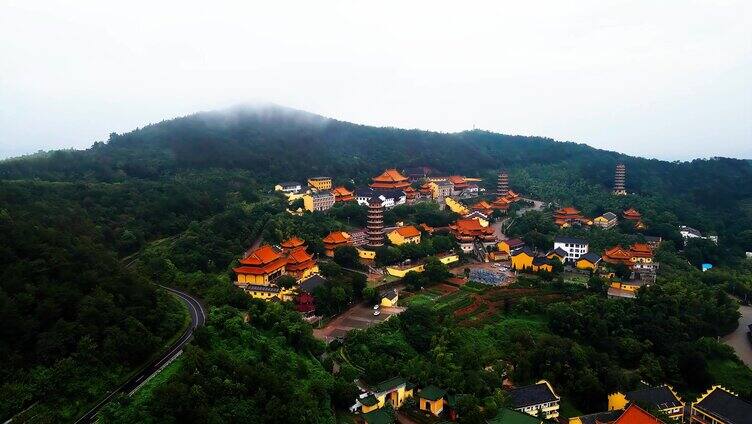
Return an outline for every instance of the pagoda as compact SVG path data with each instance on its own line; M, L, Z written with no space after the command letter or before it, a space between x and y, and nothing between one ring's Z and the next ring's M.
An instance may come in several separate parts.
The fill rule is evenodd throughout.
M592 221L582 215L579 210L573 207L565 207L558 210L554 213L554 219L555 223L561 227L568 227L574 225L591 225Z
M343 246L352 244L351 237L348 233L341 231L333 231L324 238L323 240L325 251L325 256L333 257L335 249Z
M367 230L368 246L372 248L380 247L384 245L384 221L383 223L384 207L380 198L376 197L372 197L368 203Z
M509 190L509 184L508 175L506 171L502 170L499 175L497 185L497 193L496 193L498 197L502 197L506 196Z
M626 168L624 164L617 164L616 167L614 180L614 184L613 195L628 195L625 187L626 173Z
M353 192L342 186L340 186L335 188L331 191L334 196L335 202L340 202L351 201L355 199Z
M410 205L415 203L416 200L419 195L419 192L412 187L408 185L403 191L405 194L406 200L406 204Z
M285 267L287 260L281 251L269 245L264 245L249 252L244 258L240 260L240 266L232 269L236 274L236 284L268 285L280 276L285 274Z
M404 176L395 169L391 168L386 170L378 176L372 178L373 182L370 185L371 188L384 190L393 189L403 189L409 186L408 178Z

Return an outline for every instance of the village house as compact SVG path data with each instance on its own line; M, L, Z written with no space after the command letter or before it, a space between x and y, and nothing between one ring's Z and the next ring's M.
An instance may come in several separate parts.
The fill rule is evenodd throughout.
M355 407L360 409L362 413L367 413L382 408L388 401L394 409L400 408L406 399L413 397L413 387L408 384L406 380L400 377L395 377L377 384L369 389L371 390L357 399Z
M446 392L443 390L435 386L428 386L421 390L420 391L417 396L419 401L418 406L419 410L431 413L435 416L437 416L443 412L444 407Z
M513 239L508 239L500 241L497 245L498 250L505 253L509 254L513 251L521 248L525 246L525 242L518 238L511 238Z
M565 207L558 210L554 213L554 220L555 224L563 228L572 226L587 225L592 225L592 221L581 214L580 211L573 207Z
M318 177L312 177L307 180L308 186L315 190L320 191L324 191L331 190L332 186L332 179L329 177L325 177L322 176Z
M335 249L347 245L352 245L351 237L348 233L341 231L334 231L329 234L322 240L324 244L325 251L325 255L329 257L333 257Z
M557 395L548 381L541 379L538 383L531 385L519 387L511 390L510 395L512 405L515 410L535 416L541 416L548 420L555 419L559 416L560 396Z
M588 252L579 258L575 263L576 268L584 270L596 271L602 259L600 255L592 252Z
M553 265L551 260L544 256L537 256L533 258L532 265L532 271L535 272L545 271L548 272L553 272Z
M593 225L604 229L608 229L612 228L618 224L618 220L617 215L611 212L607 212L593 219Z
M608 395L608 410L620 410L625 409L628 404L636 402L643 405L648 405L672 418L680 421L683 417L684 413L684 403L671 386L667 385L659 385L661 386L648 387L624 393L618 392Z
M301 183L297 182L281 182L275 186L275 191L279 191L285 193L299 193L302 189Z
M566 262L567 256L567 251L561 248L555 248L548 252L545 256L549 259L555 259L562 263Z
M532 270L533 266L533 260L535 256L534 252L527 247L523 247L512 251L511 256L511 268L515 270Z
M387 291L380 294L381 299L380 304L383 307L392 307L396 306L399 299L398 292L396 289L391 289Z
M748 424L752 423L752 403L739 398L735 393L719 385L715 385L705 393L700 396L696 401L692 403L690 417L690 424Z
M307 194L303 197L304 209L310 212L319 211L325 211L329 209L334 205L335 201L335 197L332 193L327 191L326 191Z
M554 241L553 249L561 249L566 252L566 261L572 263L588 252L589 245L587 241L579 238L562 236L557 236Z
M421 240L421 233L416 227L412 226L403 226L395 229L388 233L387 236L391 243L398 246L408 243L419 244Z

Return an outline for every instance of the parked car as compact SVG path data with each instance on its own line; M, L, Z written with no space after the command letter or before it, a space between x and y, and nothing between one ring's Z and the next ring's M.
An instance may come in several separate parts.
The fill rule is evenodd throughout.
M381 305L377 304L373 306L374 311L375 310L378 310L380 306Z
M373 314L374 316L378 316L380 315L380 311L379 310L375 310Z

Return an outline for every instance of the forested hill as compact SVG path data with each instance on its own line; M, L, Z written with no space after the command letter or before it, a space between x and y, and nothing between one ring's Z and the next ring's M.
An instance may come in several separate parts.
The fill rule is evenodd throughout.
M752 166L749 161L721 158L688 162L670 162L633 157L592 148L586 145L535 137L511 136L476 130L450 134L416 130L371 127L329 119L313 114L277 106L250 107L240 106L222 111L200 113L155 124L122 135L112 134L109 140L84 151L61 151L0 162L0 179L10 180L34 178L57 181L120 181L130 178L153 180L183 172L211 168L246 170L263 185L282 180L301 180L317 174L339 177L338 183L363 183L386 167L431 166L444 172L487 177L487 183L493 183L492 173L504 166L512 173L512 187L563 202L577 202L578 186L588 184L608 190L612 183L615 163L626 163L628 190L639 194L681 200L682 204L672 208L686 224L718 232L752 219ZM699 214L687 213L687 204L692 209L698 206L706 212ZM716 213L723 214L723 225L713 221ZM568 189L557 192L552 185L566 185Z

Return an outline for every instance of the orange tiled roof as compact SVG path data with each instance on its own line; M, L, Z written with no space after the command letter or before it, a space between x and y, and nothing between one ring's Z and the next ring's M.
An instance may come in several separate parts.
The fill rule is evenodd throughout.
M374 182L385 182L389 183L406 181L409 179L398 172L396 169L392 168L386 170L378 176L372 178Z
M420 235L420 231L416 228L413 226L407 226L403 227L398 227L395 231L403 237L409 238L411 237L415 237Z
M289 239L284 241L280 244L282 248L289 249L295 248L305 244L305 241L296 236L294 236Z
M345 243L349 242L351 238L350 235L341 231L333 231L323 239L323 243L336 244Z
M300 247L291 251L288 255L288 263L301 263L312 259L312 255L308 253L304 247Z
M486 201L480 201L472 206L473 209L487 209L491 208L491 204Z
M336 196L352 196L353 192L342 186L340 186L333 189L332 190L332 194Z
M633 255L627 250L618 245L606 250L604 253L604 257L607 257L613 259L625 260L629 260Z
M243 265L259 266L270 263L282 257L281 253L276 249L269 245L264 245L251 252L244 258L239 261Z
M416 191L413 187L409 186L402 190L407 194L413 193L417 192Z
M617 419L611 424L660 424L663 422L647 412L632 402Z
M558 215L579 215L580 211L573 207L565 207L556 211L557 216Z
M493 229L489 227L483 227L480 222L480 220L476 218L470 219L461 219L457 220L453 226L457 232L463 235L489 234L493 234Z
M633 208L629 208L623 212L624 217L627 218L634 219L638 219L642 216L641 215L638 211Z
M653 253L652 248L646 243L634 243L630 248L631 253L635 256L648 257L652 257Z

